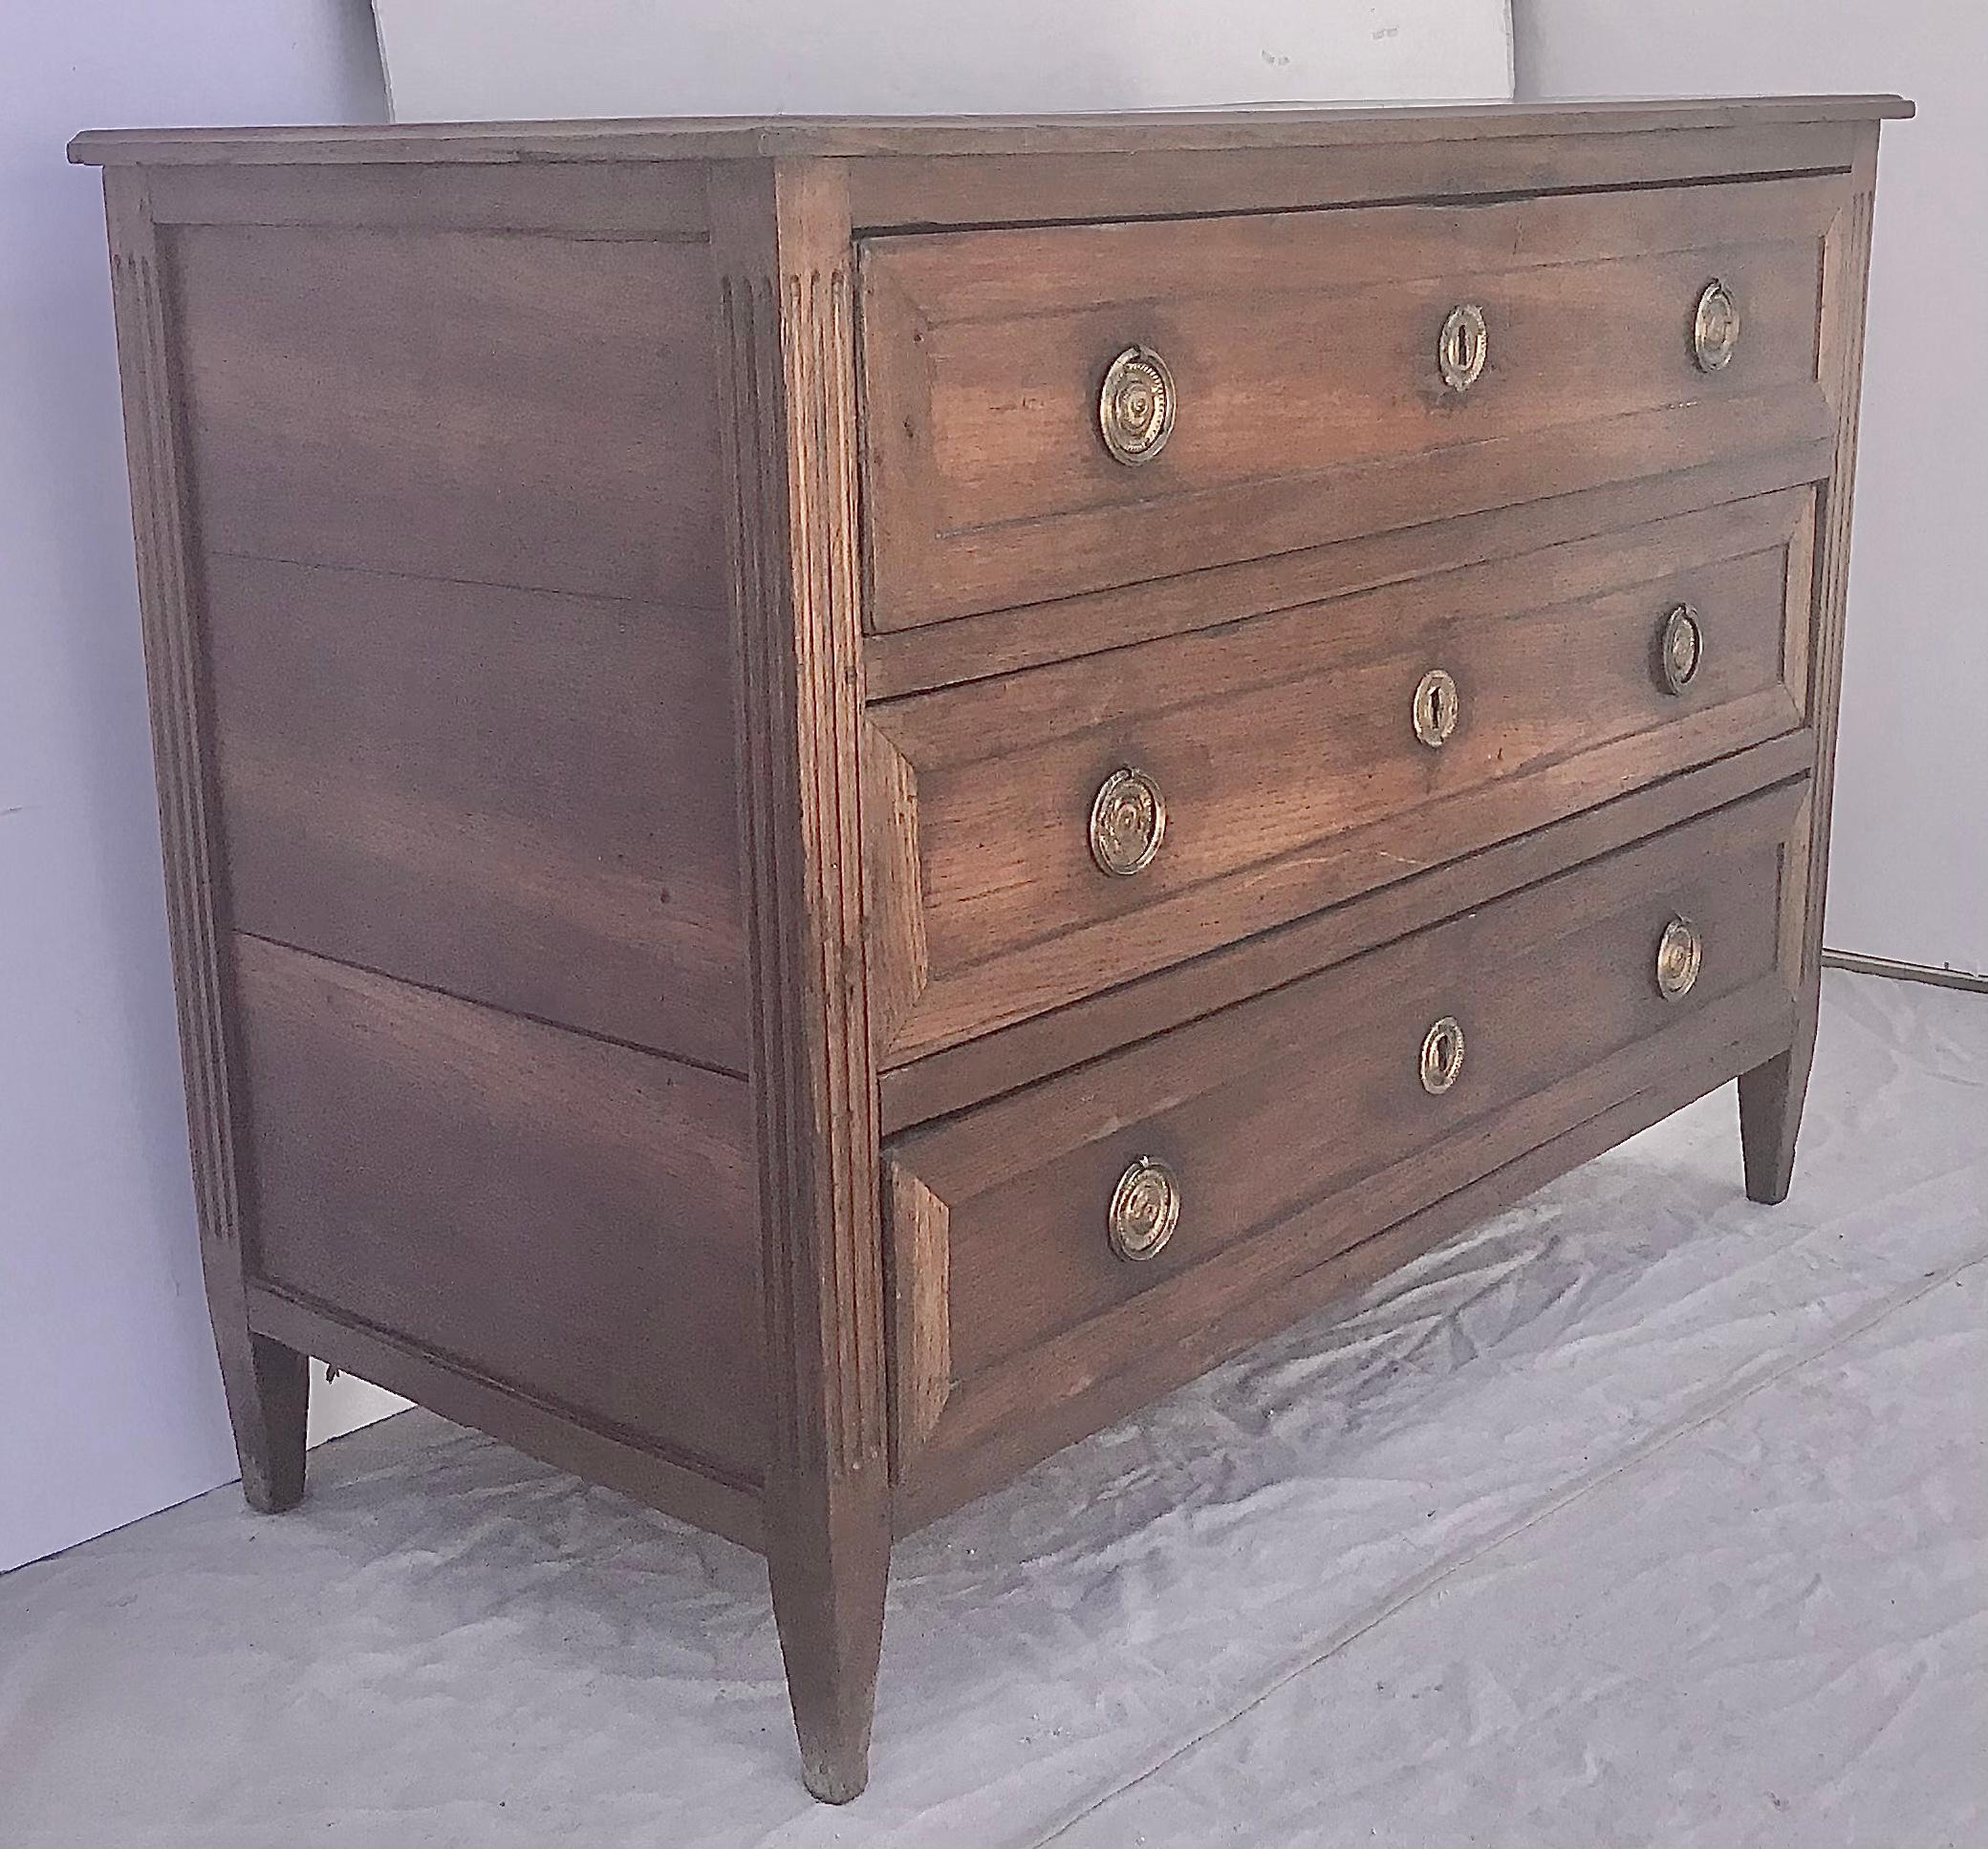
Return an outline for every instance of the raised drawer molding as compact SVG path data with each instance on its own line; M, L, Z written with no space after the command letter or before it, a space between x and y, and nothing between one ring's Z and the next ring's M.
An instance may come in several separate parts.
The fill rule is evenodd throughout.
M808 1788L839 1802L864 1788L891 1541L1735 1078L1748 1195L1785 1195L1814 1040L1877 125L1912 111L1894 97L938 121L790 119L86 133L70 157L103 166L172 942L206 1287L248 1501L271 1512L301 1497L310 1354L766 1555Z

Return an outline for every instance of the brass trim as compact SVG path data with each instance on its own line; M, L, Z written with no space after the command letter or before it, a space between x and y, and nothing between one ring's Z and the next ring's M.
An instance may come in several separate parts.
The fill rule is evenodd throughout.
M1716 278L1705 285L1696 302L1693 329L1694 360L1702 372L1720 371L1732 360L1741 331L1741 313L1732 290L1723 281Z
M1170 370L1158 353L1136 344L1117 354L1106 370L1099 391L1098 420L1103 443L1113 460L1130 467L1152 462L1166 445L1174 425L1177 394Z
M1462 303L1452 309L1445 320L1437 343L1438 366L1446 386L1459 393L1468 390L1481 375L1488 355L1488 331L1482 308L1475 303Z
M1108 1237L1113 1253L1123 1260L1138 1262L1152 1258L1168 1243L1178 1225L1181 1208L1181 1192L1177 1174L1165 1162L1151 1156L1139 1156L1123 1172L1113 1193L1108 1215Z
M1414 729L1417 739L1432 749L1439 749L1454 734L1460 717L1460 697L1457 683L1449 673L1439 668L1431 670L1423 676L1415 692L1412 708Z
M1465 1056L1465 1034L1457 1018L1445 1016L1433 1022L1424 1037L1419 1057L1419 1076L1422 1086L1431 1096L1441 1095L1453 1087L1462 1072Z
M1667 612L1659 641L1659 668L1666 690L1673 696L1680 696L1695 677L1702 662L1704 648L1703 629L1696 608L1688 603L1679 603Z
M1689 994L1697 979L1702 965L1704 949L1702 934L1695 922L1676 914L1665 927L1659 938L1654 960L1655 978L1660 992L1669 1000L1680 1000Z
M1106 873L1119 878L1136 875L1152 864L1165 838L1167 813L1164 799L1155 780L1142 770L1127 765L1108 775L1093 797L1089 819L1089 841L1094 863Z

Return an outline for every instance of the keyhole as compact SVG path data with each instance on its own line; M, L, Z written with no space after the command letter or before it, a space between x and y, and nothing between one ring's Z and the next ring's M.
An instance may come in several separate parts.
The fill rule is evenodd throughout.
M1439 332L1436 350L1438 368L1448 388L1458 392L1466 391L1480 374L1486 361L1487 340L1483 312L1477 305L1465 303L1453 308Z

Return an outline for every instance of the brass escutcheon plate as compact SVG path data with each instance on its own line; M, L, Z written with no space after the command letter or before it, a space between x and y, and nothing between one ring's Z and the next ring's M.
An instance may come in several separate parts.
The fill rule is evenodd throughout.
M1440 372L1446 385L1455 392L1464 392L1475 383L1483 371L1488 352L1488 331L1482 308L1473 302L1455 306L1446 318L1439 336L1437 354Z
M1462 1072L1465 1056L1465 1036L1459 1022L1453 1017L1442 1017L1433 1023L1425 1035L1420 1052L1419 1074L1421 1086L1430 1095L1441 1095L1454 1086Z
M1108 366L1100 390L1098 411L1099 427L1106 449L1116 462L1130 466L1149 462L1160 453L1172 434L1177 398L1172 374L1158 353L1142 346L1132 346L1119 353Z
M1696 674L1703 656L1703 631L1696 609L1689 604L1677 604L1668 612L1660 638L1659 651L1660 669L1667 691L1673 695L1681 695Z
M1164 841L1167 815L1164 800L1156 781L1144 771L1128 765L1113 772L1105 779L1094 796L1089 818L1089 839L1093 861L1106 874L1131 878L1151 865Z
M1140 1156L1126 1169L1114 1188L1108 1215L1108 1236L1113 1250L1120 1258L1134 1262L1152 1258L1168 1243L1178 1225L1182 1201L1178 1176L1166 1163L1155 1157Z
M1667 924L1660 937L1655 957L1655 975L1658 988L1666 999L1675 1000L1688 995L1697 979L1703 961L1703 938L1699 928L1691 920L1677 914Z
M1440 748L1455 732L1460 716L1460 695L1453 676L1441 669L1433 669L1423 676L1415 690L1413 702L1413 722L1416 739L1433 749Z
M1705 286L1696 303L1693 332L1694 359L1701 371L1712 372L1724 368L1732 359L1740 333L1741 320L1738 303L1727 284L1716 278Z

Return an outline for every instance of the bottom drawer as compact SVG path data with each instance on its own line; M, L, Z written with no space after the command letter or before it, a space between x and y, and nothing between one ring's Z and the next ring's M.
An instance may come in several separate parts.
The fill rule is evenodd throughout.
M1776 787L1480 908L1054 1078L897 1138L885 1150L900 1514L921 1519L1245 1345L1278 1322L1276 1292L1348 1249L1689 1068L1709 1086L1792 1038L1796 952L1783 884L1807 787L1801 782Z

